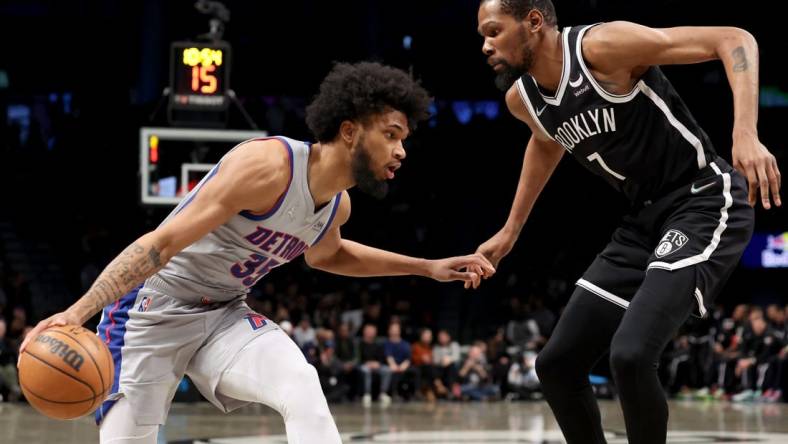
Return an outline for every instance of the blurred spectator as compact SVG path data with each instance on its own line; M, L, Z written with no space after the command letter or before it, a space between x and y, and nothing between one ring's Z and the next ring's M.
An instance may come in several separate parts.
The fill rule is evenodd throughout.
M310 323L308 316L304 315L294 330L293 334L293 338L300 348L304 349L311 344L316 344L316 332Z
M335 329L339 323L339 301L342 295L338 293L323 294L319 299L312 316L315 326L324 328Z
M436 400L435 373L433 365L432 346L432 331L427 328L422 329L419 337L419 341L413 344L411 358L413 366L419 374L420 386L416 388L422 396L428 401L432 402Z
M363 310L359 307L351 307L349 300L346 300L340 318L340 322L347 325L350 332L350 336L356 336L363 322Z
M688 396L690 388L689 383L691 369L690 345L687 335L681 334L672 341L663 355L663 361L667 364L661 367L667 374L667 379L662 381L669 392L674 393L681 392L682 396Z
M551 335L556 322L556 318L555 314L544 306L544 299L540 296L536 294L529 295L528 310L532 319L536 322L539 330L540 336L538 340L538 347L541 348L546 342L547 338Z
M535 363L537 354L534 352L525 352L520 355L520 359L516 360L509 369L507 376L507 384L512 397L516 399L528 399L539 387L539 381L535 369Z
M370 302L367 306L363 308L363 324L370 324L375 325L379 329L383 328L385 324L383 323L382 308L381 304L378 300L373 302Z
M462 399L480 400L484 401L489 400L498 395L499 390L491 381L489 370L485 364L485 360L483 351L481 347L477 345L472 345L469 350L468 355L463 365L459 371L459 376L462 382L461 389Z
M355 338L351 336L349 324L345 323L341 323L338 329L335 342L336 344L336 356L342 367L342 372L340 378L342 382L346 383L348 387L352 387L353 378L355 369L359 362L359 355L358 344ZM355 392L351 394L355 396Z
M396 317L401 329L404 329L405 334L410 337L415 336L415 332L407 328L413 325L412 308L413 306L410 300L405 296L399 296L394 299L391 314L392 319L389 323L393 322L393 318Z
M12 339L17 340L23 336L25 327L27 326L27 314L25 308L18 306L13 308L12 315L12 319L10 325L8 329L8 337Z
M290 314L287 308L283 305L279 305L276 310L276 313L274 317L274 321L278 323L282 322L282 321L290 319Z
M380 388L380 398L381 404L386 405L390 404L391 398L387 393L390 387L391 377L391 369L384 363L386 362L383 345L377 341L377 327L373 324L367 324L363 327L362 336L362 340L359 347L360 351L360 361L359 370L363 378L363 393L362 402L365 407L371 406L372 400L372 385L373 375L379 375L381 383Z
M487 356L487 344L485 341L481 340L475 340L472 345L473 345L479 348L481 352L481 356L480 358L485 365L489 364Z
M786 339L786 316L786 309L775 304L767 306L767 317L770 327L774 334L782 340Z
M337 331L336 340L336 352L337 358L344 363L349 365L350 369L354 368L357 363L359 358L358 353L358 345L351 334L349 325L346 323L341 323Z
M349 391L349 387L345 380L342 378L343 368L342 364L335 355L335 344L332 335L322 334L322 339L318 348L319 355L317 361L313 364L317 371L321 386L328 402L338 402L343 400ZM327 330L324 331L331 333Z
M5 397L10 401L15 402L20 398L21 392L19 385L16 366L17 358L16 347L6 338L7 326L5 320L0 317L0 400Z
M507 354L506 349L505 331L503 327L498 327L495 334L487 341L486 348L486 356L488 362L495 362L499 357Z
M740 352L740 341L750 309L747 304L739 304L734 309L731 317L723 318L716 329L716 333L713 348L713 356L714 365L713 369L716 374L715 383L716 388L711 394L716 398L723 398L735 389L735 377L734 372Z
M664 365L659 369L666 374L664 380L666 387L670 393L678 393L681 398L688 398L692 397L706 399L710 396L710 387L713 381L714 320L711 316L704 318L691 317L684 325L680 334L670 343L663 356Z
M280 322L278 322L278 324L283 331L289 336L292 338L293 336L294 330L291 322L286 319L285 319Z
M491 366L491 375L492 383L502 388L501 396L506 396L508 389L507 379L509 370L511 365L511 359L508 353L507 353L503 327L498 327L496 331L495 335L488 340L486 344L486 355L487 361Z
M419 375L411 366L411 345L401 337L401 327L399 323L393 322L389 326L387 339L384 343L384 350L387 364L391 370L392 378L392 396L399 396L400 383L409 383L408 387L401 392L408 398L415 393L415 388L418 384Z
M460 347L458 343L451 340L450 334L445 330L440 330L438 334L438 342L433 348L433 361L436 371L436 389L439 394L449 392L454 398L460 398L460 387L458 383L458 375L460 356Z
M33 313L32 299L30 287L28 282L24 275L13 270L7 270L5 294L7 299L6 306L6 318L11 320L7 333L10 338L17 338L23 328L16 330L14 324L15 318L20 318L24 322L30 318L30 314ZM12 313L7 313L10 308Z
M522 304L519 298L515 297L510 299L510 306L512 317L508 323L506 329L506 338L518 351L529 350L536 350L540 345L544 343L543 337L540 332L538 323L531 317L526 306Z
M731 398L738 402L755 400L763 395L765 391L769 392L766 397L770 398L779 387L775 377L778 372L778 355L783 344L781 340L775 336L764 318L751 311L750 329L742 341L742 357L737 361L735 375L740 378L742 391Z

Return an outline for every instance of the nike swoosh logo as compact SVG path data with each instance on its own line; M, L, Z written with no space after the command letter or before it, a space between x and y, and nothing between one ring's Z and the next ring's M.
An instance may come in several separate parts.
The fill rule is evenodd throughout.
M546 109L547 105L545 105L540 109L536 110L536 112L537 116L541 116L541 115L544 111Z
M569 83L569 84L572 88L576 88L581 85L583 81L583 76L579 72L578 77L575 81L570 80Z
M693 194L701 193L700 192L715 185L717 183L715 182L705 184L697 188L695 184L692 184L690 192Z

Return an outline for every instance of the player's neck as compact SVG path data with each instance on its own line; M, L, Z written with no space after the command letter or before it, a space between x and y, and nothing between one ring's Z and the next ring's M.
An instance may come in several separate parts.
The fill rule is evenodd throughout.
M308 166L308 181L309 189L316 207L319 207L328 202L338 193L354 186L346 151L329 143L318 143L313 145L310 151Z
M535 59L532 67L529 72L539 85L547 90L554 91L558 89L563 69L563 49L562 36L557 28L548 28L542 40L537 48L535 48Z

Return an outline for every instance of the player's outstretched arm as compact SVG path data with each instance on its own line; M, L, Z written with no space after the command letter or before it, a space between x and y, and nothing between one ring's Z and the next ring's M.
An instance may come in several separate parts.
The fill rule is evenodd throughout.
M477 288L482 278L493 274L495 270L488 260L478 254L435 260L431 260L407 256L368 246L342 238L340 232L340 227L348 220L350 213L350 200L348 194L344 191L336 217L324 236L317 244L309 248L305 254L306 261L311 267L339 275L359 277L414 275L428 277L443 282L458 280L471 283L473 287ZM460 271L467 267L478 267L484 276L472 271Z
M112 261L102 272L88 291L68 309L40 322L25 339L21 347L20 356L29 341L49 326L70 324L81 325L106 306L119 299L159 270L179 251L198 240L243 210L264 211L274 205L277 198L286 188L289 176L289 160L284 147L277 149L261 149L260 144L281 144L277 140L249 142L238 148L222 162L216 173L202 188L192 201L167 223L137 239Z
M497 267L500 260L510 252L520 233L539 195L563 156L564 150L559 144L549 138L535 123L523 104L516 86L512 86L506 94L507 106L512 114L531 128L532 134L525 151L521 172L516 192L509 215L505 224L497 233L478 247L477 252L482 254L490 260L493 265Z
M759 59L757 43L753 36L743 29L731 27L682 27L655 29L628 22L611 22L591 28L583 42L583 55L594 70L619 79L636 80L652 65L697 63L717 59L722 61L733 94L734 104L734 118L732 154L734 166L747 177L749 184L749 200L751 205L756 204L758 193L764 208L770 209L770 195L776 205L781 207L780 190L781 175L774 157L758 139L757 128L759 83L758 79Z

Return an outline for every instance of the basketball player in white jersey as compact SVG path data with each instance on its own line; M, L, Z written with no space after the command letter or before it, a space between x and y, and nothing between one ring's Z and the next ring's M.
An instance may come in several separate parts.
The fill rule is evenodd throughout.
M419 121L426 118L429 99L426 91L402 71L375 63L338 64L322 83L319 93L307 110L307 122L319 142L314 145L282 137L246 141L229 152L157 229L139 238L108 265L87 293L68 309L39 323L26 339L22 349L45 328L52 325L81 324L105 308L98 333L112 351L117 374L109 398L96 413L101 443L155 443L159 426L165 422L174 392L184 374L188 374L202 394L225 413L251 402L265 403L283 415L289 443L341 443L315 371L295 344L275 323L250 309L243 301L249 288L273 268L303 254L311 267L342 275L360 277L371 276L418 275L441 281L459 280L476 288L481 278L495 273L491 264L480 254L439 260L418 259L369 247L341 238L340 228L349 218L351 206L346 189L355 186L380 198L406 155L402 142Z

